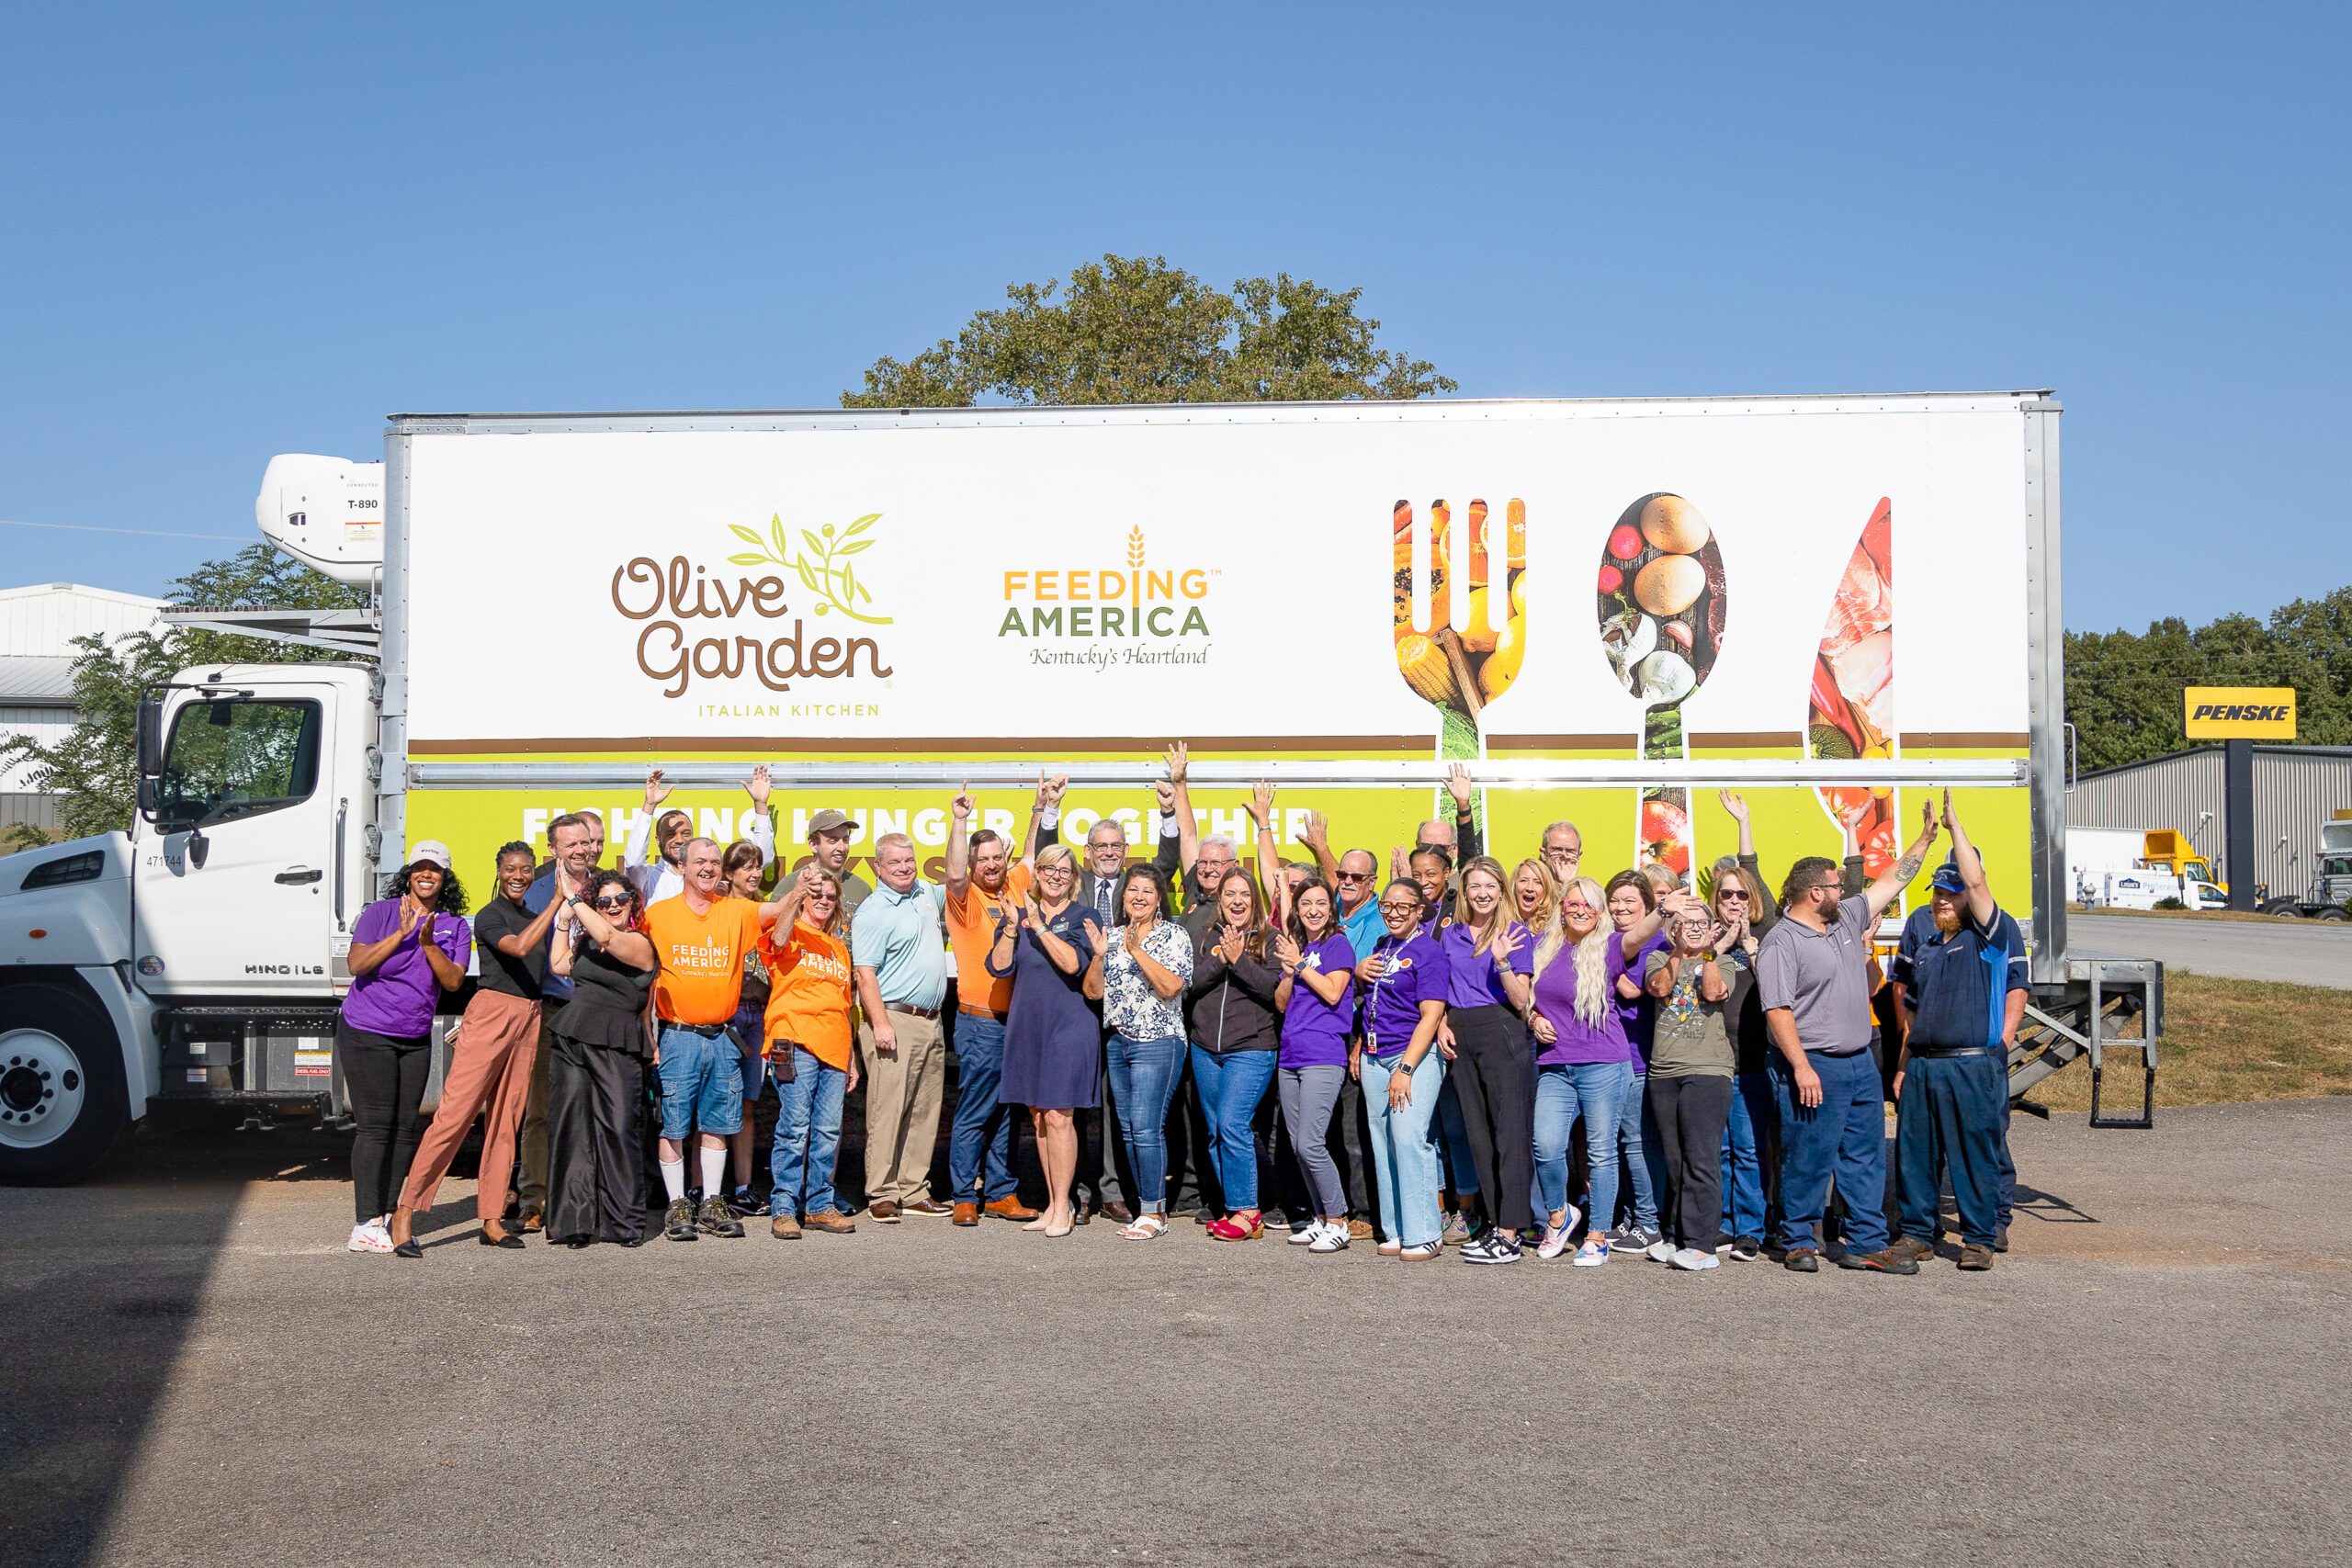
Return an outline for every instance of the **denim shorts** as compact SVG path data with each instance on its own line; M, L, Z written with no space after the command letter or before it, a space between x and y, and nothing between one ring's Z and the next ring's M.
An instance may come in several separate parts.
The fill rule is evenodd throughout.
M664 1024L660 1034L661 1060L658 1070L662 1091L662 1137L673 1141L684 1138L690 1129L729 1136L741 1127L743 1105L741 1055L737 1042L729 1031L707 1036L676 1025Z

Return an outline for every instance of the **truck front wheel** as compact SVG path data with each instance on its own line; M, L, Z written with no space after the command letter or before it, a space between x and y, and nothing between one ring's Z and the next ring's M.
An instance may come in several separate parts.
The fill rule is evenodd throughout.
M58 1185L80 1180L98 1165L125 1130L128 1105L120 1046L103 1015L90 1000L61 986L38 983L0 987L0 1183L10 1185Z

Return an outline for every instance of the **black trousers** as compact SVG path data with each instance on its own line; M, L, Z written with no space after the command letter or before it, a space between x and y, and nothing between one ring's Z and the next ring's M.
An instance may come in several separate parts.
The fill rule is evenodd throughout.
M390 1213L406 1180L422 1136L421 1101L431 1070L430 1033L417 1038L392 1037L353 1028L338 1018L335 1044L356 1130L351 1153L356 1219L360 1223Z
M1734 1091L1731 1077L1703 1076L1664 1077L1655 1070L1647 1075L1645 1110L1657 1133L1668 1176L1668 1191L1658 1194L1661 1229L1685 1247L1710 1253L1725 1239L1722 1228L1723 1189L1720 1156Z
M1457 1053L1447 1076L1459 1099L1488 1218L1508 1232L1522 1231L1532 1225L1533 1066L1528 1032L1519 1014L1504 1005L1447 1010Z
M646 1173L643 1138L646 1068L643 1059L619 1050L559 1036L554 1037L548 1095L549 1175L545 1230L550 1241L591 1240L621 1243L640 1239L644 1222Z

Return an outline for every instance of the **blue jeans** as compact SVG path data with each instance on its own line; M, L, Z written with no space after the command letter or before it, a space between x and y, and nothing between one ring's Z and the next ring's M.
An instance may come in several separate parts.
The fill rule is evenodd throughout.
M660 1034L661 1136L673 1142L685 1138L691 1129L720 1135L733 1135L742 1125L743 1093L740 1046L730 1031L707 1035L675 1024L663 1023Z
M779 1216L851 1211L832 1186L846 1086L846 1071L828 1066L804 1048L795 1046L795 1076L792 1081L778 1084L779 1106L771 1154L772 1212Z
M1777 1121L1770 1073L1737 1074L1722 1153L1727 1228L1733 1236L1764 1240L1767 1216L1767 1191L1763 1165L1765 1150L1758 1135Z
M1849 1253L1875 1253L1889 1245L1884 1215L1887 1177L1884 1143L1883 1085L1873 1052L1866 1049L1841 1056L1808 1052L1808 1061L1822 1083L1822 1104L1809 1111L1797 1103L1793 1076L1785 1059L1776 1055L1770 1069L1781 1133L1780 1244L1784 1247L1818 1248L1818 1232L1833 1173L1846 1209L1845 1247Z
M1466 1123L1454 1081L1449 1075L1439 1096L1437 1132L1445 1157L1445 1172L1451 1179L1451 1188L1458 1200L1466 1200L1479 1193L1479 1184Z
M1632 1073L1624 1100L1620 1103L1618 1131L1630 1192L1628 1223L1652 1232L1658 1229L1658 1195L1667 1186L1660 1168L1662 1162L1650 1146L1656 1143L1655 1136L1645 1136L1645 1073ZM1593 1212L1597 1225L1606 1213L1613 1219L1613 1211L1604 1211L1596 1205ZM1590 1135L1590 1122L1588 1119L1588 1139Z
M1253 1119L1275 1072L1278 1052L1272 1050L1251 1050L1221 1055L1193 1045L1191 1052L1192 1067L1210 1134L1207 1153L1226 1211L1256 1210L1259 1206L1259 1173Z
M1006 1024L998 1019L961 1012L955 1019L955 1047L957 1064L957 1094L949 1153L949 1201L995 1201L1015 1196L1017 1184L1011 1167L1012 1122L1010 1110L997 1099Z
M1941 1169L1949 1168L1963 1241L1991 1247L1998 1222L2001 1116L2006 1101L2005 1073L1990 1055L1962 1058L1910 1057L1899 1102L1898 1188L1902 1230L1906 1236L1931 1243L1938 1232Z
M1186 1046L1179 1036L1138 1043L1114 1032L1106 1043L1106 1063L1115 1109L1136 1178L1137 1213L1159 1214L1165 1213L1167 1156L1166 1128L1168 1111Z
M1433 1246L1441 1240L1440 1173L1431 1132L1444 1076L1442 1055L1432 1046L1410 1074L1409 1103L1400 1109L1390 1109L1388 1079L1403 1061L1403 1052L1383 1058L1365 1053L1361 1059L1361 1086L1374 1146L1378 1212L1384 1236L1408 1247Z
M1604 1232L1616 1198L1618 1158L1609 1130L1620 1124L1623 1106L1634 1083L1628 1061L1611 1063L1547 1066L1538 1068L1533 1126L1533 1154L1540 1219L1548 1224L1549 1215L1566 1207L1566 1156L1574 1125L1581 1112L1587 1130L1589 1190L1588 1199L1593 1229Z

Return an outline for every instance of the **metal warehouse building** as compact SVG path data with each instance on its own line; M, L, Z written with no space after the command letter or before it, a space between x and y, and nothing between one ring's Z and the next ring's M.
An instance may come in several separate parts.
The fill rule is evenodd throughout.
M2068 794L2068 826L2179 829L2212 862L2217 878L2231 882L2239 869L2225 865L2223 748L2210 745L2080 775ZM2256 857L2252 879L2279 897L2302 891L2313 873L2322 825L2340 811L2352 811L2352 748L2256 745L2253 749L2254 812Z

